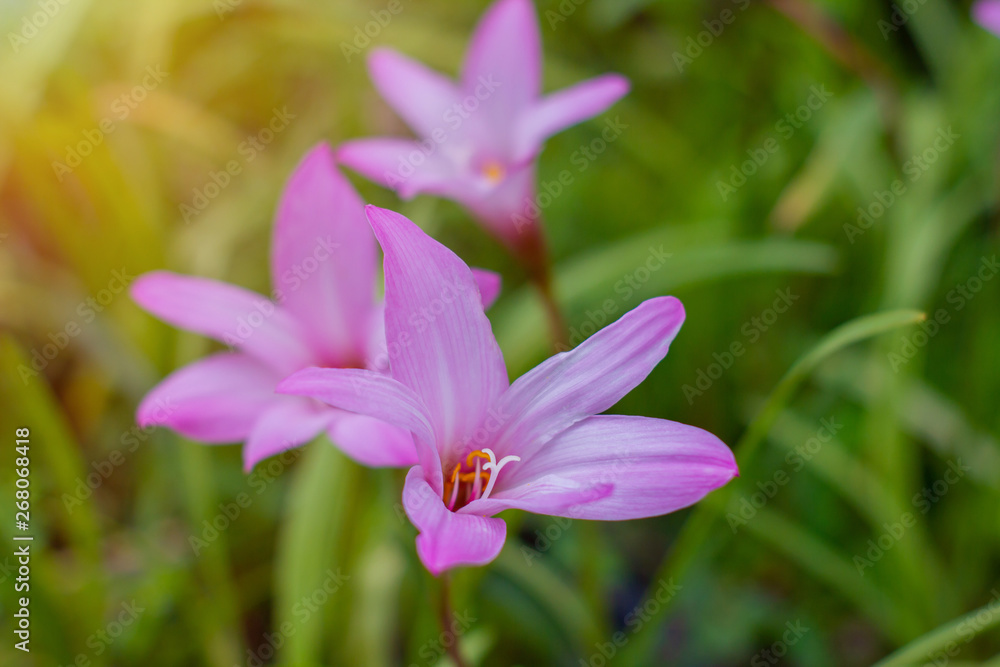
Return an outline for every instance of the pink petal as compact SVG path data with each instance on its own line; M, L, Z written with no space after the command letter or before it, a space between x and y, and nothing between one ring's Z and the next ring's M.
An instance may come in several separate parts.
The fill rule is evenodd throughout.
M443 490L441 466L435 444L435 434L421 399L409 388L390 377L374 371L355 369L307 368L291 375L279 383L276 389L277 393L311 397L334 407L370 417L413 433L419 461L436 479L435 485ZM349 445L354 452L358 447Z
M297 323L288 313L265 297L238 287L209 279L184 276L164 271L154 271L141 276L131 285L130 294L139 305L159 318L178 327L208 336L243 351L269 364L277 370L286 373L310 364L312 360L312 353L301 339L303 335Z
M291 175L279 203L272 245L272 281L283 307L297 319L322 365L343 366L358 364L363 358L368 337L367 316L373 307L376 264L376 246L365 216L362 202L351 185L335 166L331 149L322 143L307 154Z
M404 199L408 199L420 193L429 193L445 197L456 198L467 190L467 177L457 170L455 162L446 157L444 147L433 141L423 143L405 139L387 138L366 138L346 142L337 148L337 159L343 164L357 171L371 180L394 190Z
M462 511L490 515L508 508L518 508L537 513L596 520L624 520L662 515L693 504L713 490L723 486L739 473L731 450L712 434L694 427L666 420L628 416L594 416L579 422L554 438L539 452L529 459L507 464L499 473L496 490L487 500L470 503ZM584 497L589 488L592 498Z
M503 423L496 433L497 455L516 454L526 460L554 436L579 420L607 410L643 380L666 354L684 319L684 310L680 301L673 297L658 297L644 302L573 349L553 356L514 382L498 403L497 412Z
M625 77L615 74L608 74L585 81L547 96L535 104L519 118L515 142L514 161L529 160L538 154L545 139L569 127L603 112L627 93L629 89L629 82Z
M412 435L409 431L363 415L343 412L329 429L329 436L336 445L355 461L370 467L399 467L416 465L418 459Z
M388 48L379 48L374 50L368 60L369 71L374 84L381 95L418 135L428 138L435 131L444 131L448 126L445 119L445 112L458 101L460 96L455 84L448 78L405 56Z
M462 88L466 95L475 95L476 88L485 91L495 87L496 91L489 94L488 102L482 106L490 115L490 130L507 134L504 130L511 127L514 120L538 98L541 88L541 43L535 10L530 0L497 0L488 10L477 26L471 41L462 72Z
M506 534L506 526L504 520L451 512L445 506L440 494L435 492L424 478L422 469L418 466L411 469L407 476L403 492L403 505L410 519L420 532L416 540L418 555L428 570L436 576L446 570L463 565L484 565L495 559L504 545Z
M160 425L170 428L189 438L209 443L239 442L247 438L260 415L281 399L273 394L281 375L259 361L241 353L218 353L179 369L163 380L146 395L137 409L136 420L140 426Z
M488 310L493 304L499 295L502 284L502 279L500 275L494 272L477 268L471 268L472 274L480 293L482 305L484 310Z
M272 396L273 405L258 416L243 449L244 472L250 472L258 462L282 452L299 446L309 442L325 429L335 415L335 411L315 404L310 400L288 397Z
M983 27L1000 36L1000 0L981 0L973 5L972 10L972 14L975 20Z
M405 217L370 205L367 209L370 221L384 252L386 320L386 340L404 342L391 363L393 377L419 395L427 410L443 459L447 462L466 448L487 411L508 386L507 374L501 353L484 312L481 298L470 268L452 252L431 238Z

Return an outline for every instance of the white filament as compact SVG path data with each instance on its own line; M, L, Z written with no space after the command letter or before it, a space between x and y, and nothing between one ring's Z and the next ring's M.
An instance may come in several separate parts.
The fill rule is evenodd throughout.
M497 462L495 453L490 448L485 448L481 451L489 456L489 462L483 464L483 470L488 471L492 471L487 486L480 499L484 500L488 498L493 488L500 470L504 466L509 462L521 460L519 456L511 455L505 457Z

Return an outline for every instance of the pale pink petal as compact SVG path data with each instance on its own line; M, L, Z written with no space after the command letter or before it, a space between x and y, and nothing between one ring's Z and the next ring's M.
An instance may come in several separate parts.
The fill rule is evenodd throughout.
M456 197L468 188L468 180L466 175L458 171L456 164L445 156L440 147L433 143L419 143L411 140L390 138L369 138L349 141L338 147L337 158L343 164L357 171L371 180L396 191L401 198L408 199L422 192L452 198Z
M508 385L506 369L471 270L452 252L431 238L405 217L387 210L369 206L367 214L384 253L386 321L386 340L404 342L391 364L393 377L420 396L429 416L442 457L446 462L466 447L490 407Z
M388 48L376 48L368 60L369 71L374 84L381 95L419 136L428 137L436 131L447 130L446 113L458 100L460 96L456 86L450 79L405 56Z
M533 456L506 465L499 473L494 491L488 499L475 501L463 508L463 512L488 515L510 508L518 508L536 513L597 520L626 520L661 515L689 506L738 475L737 465L730 449L712 434L698 428L666 420L628 416L594 416L579 422L555 437Z
M553 356L514 382L496 406L502 424L495 436L497 455L518 454L525 460L539 450L554 436L579 420L609 409L643 380L666 354L684 319L684 308L675 297L658 297L644 302L589 338L573 350Z
M341 366L356 365L362 361L369 334L366 327L374 301L374 281L376 273L376 244L364 214L363 203L348 180L337 170L330 147L321 143L307 154L291 175L279 203L272 243L272 282L281 305L298 320L315 354L317 365Z
M250 472L257 463L267 458L309 442L325 429L336 414L332 409L321 406L307 399L291 397L273 396L273 405L259 415L243 448L244 472Z
M994 33L1000 36L1000 0L981 0L973 5L972 12L974 18L981 26Z
M516 118L538 98L541 88L541 43L535 10L530 0L497 0L488 10L477 26L471 41L462 70L462 88L466 95L476 95L477 89L482 92L478 97L489 96L482 108L490 115L490 129L511 138L508 128L512 128Z
M282 398L274 395L274 388L282 376L261 362L242 353L221 353L210 356L179 369L168 376L146 395L137 409L136 420L140 426L165 426L189 438L209 443L241 442L247 438L260 415Z
M277 393L311 397L334 407L374 418L412 433L421 465L436 479L435 485L443 491L443 484L440 461L435 445L435 433L421 398L409 388L391 377L371 370L354 369L307 368L291 375L280 382L276 389Z
M440 495L424 479L422 469L418 466L411 469L407 476L403 492L403 504L407 515L420 532L416 540L418 555L427 569L436 576L449 569L465 565L486 565L500 553L506 538L506 523L500 519L451 512L446 507Z
M303 334L297 323L288 313L268 299L253 292L228 284L208 279L186 276L164 271L154 271L138 277L129 289L133 300L150 313L175 326L208 336L247 353L269 364L277 370L287 373L309 364L312 360L312 353L303 340Z
M483 308L487 310L491 307L499 295L502 284L502 277L497 273L483 269L473 268L471 270L480 293Z
M629 82L625 77L615 74L608 74L591 79L551 94L538 101L518 119L513 160L517 162L535 157L545 139L569 127L603 112L627 93L629 89Z
M370 417L353 413L342 412L329 429L329 436L336 445L355 461L370 467L396 467L411 466L417 463L418 457L411 432Z

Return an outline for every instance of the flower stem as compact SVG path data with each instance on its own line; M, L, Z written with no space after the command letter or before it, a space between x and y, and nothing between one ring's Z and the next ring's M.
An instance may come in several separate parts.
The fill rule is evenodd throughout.
M450 597L451 597L451 582L449 573L446 572L441 574L439 579L441 584L440 593L440 598L439 621L443 635L448 636L452 636L453 640L448 647L448 653L456 667L468 667L468 663L464 660L459 649L459 638L454 632L451 625L453 614Z
M514 252L520 261L528 276L539 292L552 338L557 351L569 350L569 332L555 296L553 286L551 261L542 231L540 218L534 220L532 225L523 231L513 245Z

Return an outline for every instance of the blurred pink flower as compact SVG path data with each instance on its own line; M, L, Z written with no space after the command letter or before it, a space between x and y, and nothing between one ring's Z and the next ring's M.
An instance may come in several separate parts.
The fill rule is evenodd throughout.
M271 268L274 301L239 287L212 280L159 271L144 274L132 285L131 297L147 311L176 326L214 338L234 348L236 352L220 352L175 371L147 394L136 412L140 425L164 425L192 439L210 443L244 442L243 459L247 471L262 459L307 442L324 431L349 457L371 466L408 466L417 461L411 436L406 430L367 417L334 409L313 400L280 395L273 392L280 379L307 366L353 367L383 370L389 367L381 306L375 302L376 244L357 193L335 167L330 147L321 144L309 152L294 171L280 200L272 239ZM486 301L494 299L500 287L497 275L479 271L479 285Z
M546 96L541 96L541 47L538 23L531 0L498 0L487 12L475 30L457 83L390 49L377 49L369 59L370 74L378 91L419 136L420 141L398 138L371 138L347 142L337 150L338 160L377 182L396 190L403 199L425 192L453 199L468 208L491 232L501 239L533 270L544 260L544 246L539 231L535 201L535 161L547 137L606 110L629 90L628 80L618 74L604 75Z
M994 33L1000 36L1000 0L980 0L972 6L972 14L974 18L980 25Z
M557 354L509 385L505 363L477 295L472 271L454 254L401 215L369 206L368 217L383 249L386 290L385 326L389 338L409 337L412 343L394 357L390 375L359 369L310 368L294 374L279 385L278 392L316 398L328 404L383 420L413 432L419 463L408 473L402 499L406 512L418 529L417 550L425 566L435 574L460 565L483 565L497 556L505 541L506 523L492 515L510 508L563 517L605 520L623 520L664 514L692 504L738 475L733 454L718 438L701 429L661 419L627 416L600 415L640 383L666 354L685 317L682 305L673 296L649 299L571 351Z

